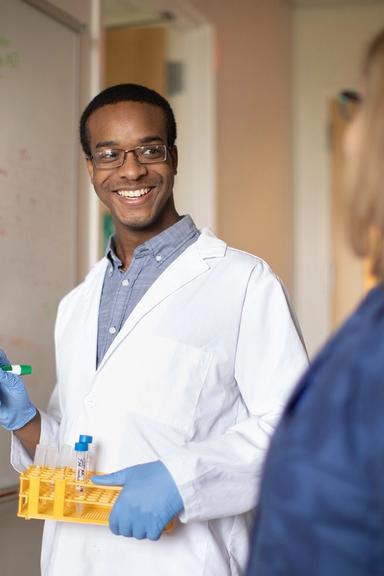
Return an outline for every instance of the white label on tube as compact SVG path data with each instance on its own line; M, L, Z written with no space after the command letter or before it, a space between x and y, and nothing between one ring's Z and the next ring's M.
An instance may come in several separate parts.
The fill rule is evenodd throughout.
M86 453L77 453L76 458L76 481L84 481L86 476L87 460L87 458ZM82 487L79 487L78 490L82 492Z

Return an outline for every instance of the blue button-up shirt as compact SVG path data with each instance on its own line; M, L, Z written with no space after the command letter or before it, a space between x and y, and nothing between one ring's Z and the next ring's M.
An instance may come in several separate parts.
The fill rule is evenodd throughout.
M128 268L124 271L122 263L116 255L114 237L110 239L106 254L109 261L104 280L99 310L97 350L97 366L100 363L106 352L131 312L149 288L160 275L187 247L197 240L200 233L190 216L184 216L181 220L137 247L134 251L131 263Z

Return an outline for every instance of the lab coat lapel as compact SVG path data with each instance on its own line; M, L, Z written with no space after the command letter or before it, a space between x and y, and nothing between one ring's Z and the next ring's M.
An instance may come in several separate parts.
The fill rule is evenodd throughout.
M144 295L130 315L103 358L98 370L102 368L114 351L119 345L135 327L141 319L166 298L208 270L209 266L205 259L211 257L225 255L226 244L208 232L204 230L198 240L188 248L161 274Z
M82 336L81 358L81 362L84 367L84 373L91 375L95 373L96 369L97 342L98 324L98 317L101 293L104 281L105 272L108 264L108 260L104 259L91 270L86 281L86 287L81 304L81 311L77 318L79 325L79 332Z

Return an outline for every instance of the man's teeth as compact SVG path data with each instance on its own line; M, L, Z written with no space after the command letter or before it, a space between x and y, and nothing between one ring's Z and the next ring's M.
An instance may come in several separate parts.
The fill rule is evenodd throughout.
M141 188L143 189L131 190L118 190L117 192L119 196L130 198L135 198L140 197L146 194L150 191L150 188Z

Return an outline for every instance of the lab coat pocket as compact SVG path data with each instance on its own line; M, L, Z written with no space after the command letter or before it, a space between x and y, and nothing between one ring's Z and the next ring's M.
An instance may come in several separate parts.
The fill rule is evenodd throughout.
M193 433L195 412L198 401L207 373L211 358L211 353L203 348L195 347L172 339L160 337L146 339L144 347L136 342L127 343L114 352L117 357L113 359L114 364L124 363L126 367L122 384L124 388L123 396L128 410L175 428L183 432L185 440Z

